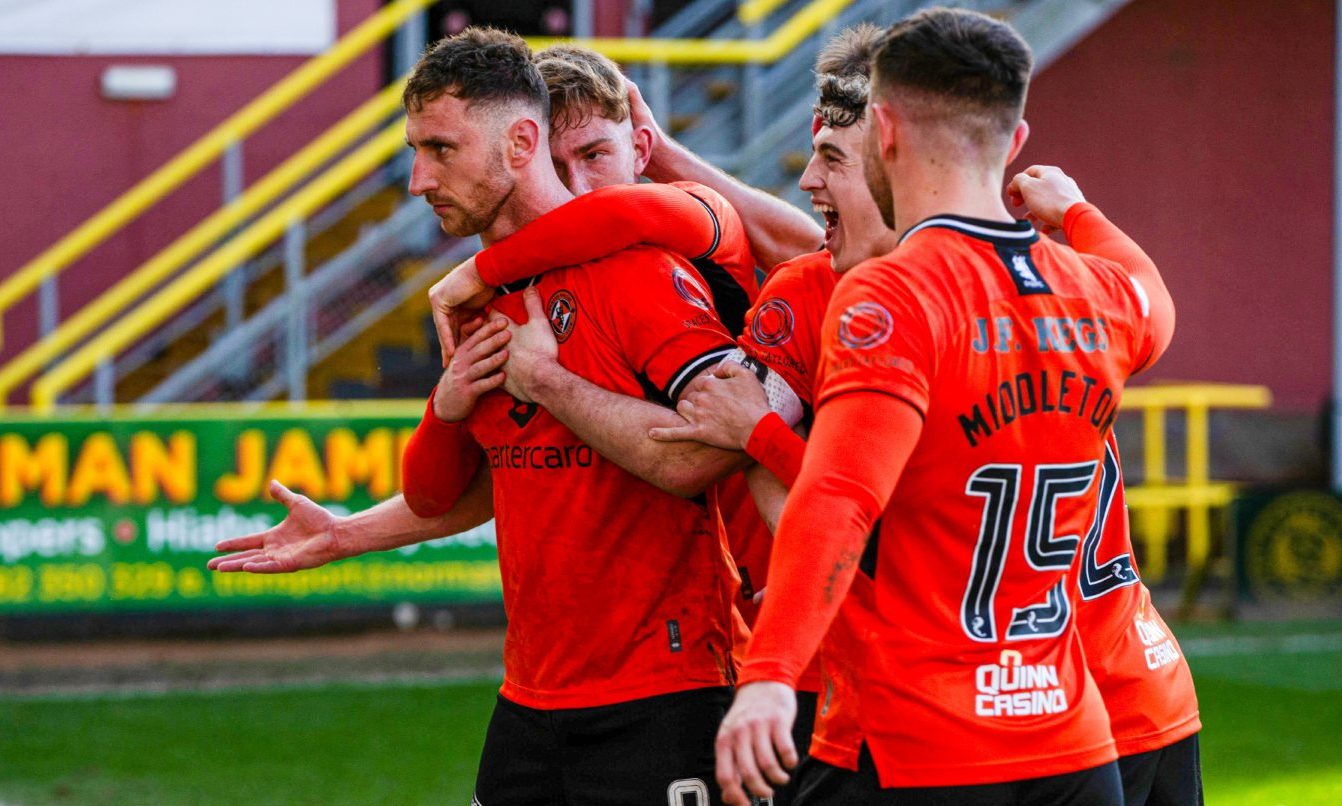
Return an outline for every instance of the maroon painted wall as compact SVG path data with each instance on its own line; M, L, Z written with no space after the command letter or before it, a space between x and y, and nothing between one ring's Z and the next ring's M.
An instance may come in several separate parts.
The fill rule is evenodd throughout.
M1317 411L1328 393L1331 379L1334 3L1317 0L1217 0L1136 0L1036 77L1026 113L1033 133L1015 169L1037 162L1061 165L1076 177L1086 195L1141 244L1162 269L1177 306L1178 324L1173 346L1149 376L1153 379L1223 381L1268 384L1281 411Z
M0 56L0 196L0 277L10 274L305 61L303 56L176 56L154 57ZM221 170L217 163L67 271L60 286L63 315L67 315L221 205ZM375 49L332 78L322 88L254 134L244 145L245 175L250 184L379 89L385 71L382 50ZM177 93L166 102L110 102L100 96L100 76L108 64L167 64L177 71ZM36 329L35 302L4 314L4 358L33 340ZM338 0L337 27L341 36L377 10L379 0Z

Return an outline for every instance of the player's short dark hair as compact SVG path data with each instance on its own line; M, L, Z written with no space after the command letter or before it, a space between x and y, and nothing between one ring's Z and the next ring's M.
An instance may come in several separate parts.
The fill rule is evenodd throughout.
M402 103L408 111L415 112L445 94L473 103L498 104L521 102L535 108L543 124L548 122L549 97L545 84L532 60L532 53L524 40L514 34L489 27L470 27L456 35L442 39L427 49L412 71L402 95Z
M883 31L871 23L863 22L842 32L827 42L821 49L816 62L816 87L820 96L813 109L825 125L835 128L850 126L860 120L865 112L868 96L872 56Z
M974 116L997 129L996 134L1010 134L1022 115L1033 62L1029 46L1010 25L977 12L939 7L925 9L889 27L877 45L873 59L873 82L876 93L896 92L916 107L922 106L928 116Z
M554 45L536 54L535 61L549 92L552 131L557 132L586 125L595 114L618 123L630 118L630 106L623 76L616 64L606 56L595 51L569 45Z

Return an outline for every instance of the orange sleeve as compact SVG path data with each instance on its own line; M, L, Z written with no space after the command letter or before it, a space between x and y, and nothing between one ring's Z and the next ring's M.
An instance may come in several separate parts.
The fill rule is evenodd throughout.
M476 254L476 267L483 282L497 287L539 274L553 268L590 262L639 243L659 246L693 261L714 251L721 237L718 219L704 202L684 190L665 184L644 183L604 187L580 196Z
M747 442L746 453L769 471L790 490L795 485L800 472L806 445L805 440L794 432L777 413L770 412L757 423Z
M1153 364L1163 353L1172 339L1175 320L1173 301L1155 264L1134 241L1111 222L1094 205L1082 202L1072 205L1064 215L1064 233L1069 243L1079 252L1104 258L1122 266L1133 281L1148 320L1146 348L1139 352L1138 370Z
M851 392L831 398L819 411L797 483L789 495L775 539L768 574L768 589L738 682L776 681L795 686L835 617L851 583L874 523L881 516L922 430L922 415L906 401L876 392Z
M448 423L438 419L433 410L433 395L431 393L424 416L406 445L402 459L402 485L405 500L413 513L422 518L438 517L452 509L476 474L481 456L478 446L467 432L464 423Z

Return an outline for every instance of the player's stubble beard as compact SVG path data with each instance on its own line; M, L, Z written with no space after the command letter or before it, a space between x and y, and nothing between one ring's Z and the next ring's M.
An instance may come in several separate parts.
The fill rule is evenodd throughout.
M863 139L862 157L864 177L868 190L876 204L886 228L895 229L892 189L886 172L880 149L877 123L872 121Z
M482 233L494 223L502 207L510 198L516 186L516 180L507 172L501 152L491 151L484 178L473 188L470 196L454 208L459 214L455 219L441 218L441 226L443 231L456 237L468 237Z

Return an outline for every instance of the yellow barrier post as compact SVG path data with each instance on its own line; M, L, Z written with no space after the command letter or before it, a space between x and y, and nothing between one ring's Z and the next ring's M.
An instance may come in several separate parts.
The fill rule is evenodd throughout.
M1166 573L1168 561L1169 519L1169 509L1153 506L1140 511L1141 531L1147 550L1142 563L1142 574L1154 582L1162 581ZM1144 484L1155 487L1164 486L1167 481L1166 429L1165 407L1161 406L1149 406L1143 412Z
M1208 405L1200 400L1194 400L1189 403L1186 414L1187 464L1187 484L1194 488L1205 488L1210 481L1209 432L1209 418ZM1211 552L1210 519L1209 507L1205 501L1191 502L1188 511L1188 536L1187 557L1190 573L1199 573L1205 570Z

